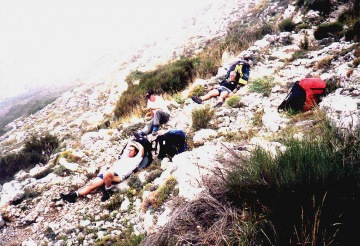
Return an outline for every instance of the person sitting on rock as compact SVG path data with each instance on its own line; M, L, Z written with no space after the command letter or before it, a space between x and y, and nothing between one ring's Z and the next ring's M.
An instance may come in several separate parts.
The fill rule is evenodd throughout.
M202 102L207 100L213 97L218 97L218 102L215 106L215 107L219 107L224 103L225 99L233 95L238 91L239 87L240 87L237 79L236 78L236 73L235 71L231 71L228 79L221 82L220 85L216 86L217 87L212 87L208 93L200 97L194 96L190 98L195 102L199 104L202 104Z
M131 174L135 170L142 160L144 153L144 149L142 145L135 141L133 141L128 144L127 151L123 153L120 159L114 163L112 167L111 167L103 173L101 173L94 179L90 181L88 185L76 191L66 194L61 193L60 195L62 199L71 203L75 202L77 197L87 195L93 190L99 187L103 187L103 195L100 201L105 201L109 199L110 195L109 191L112 187L112 183L119 183Z
M162 97L155 94L153 90L148 90L147 95L146 93L147 103L147 107L142 110L146 111L150 111L151 117L152 118L145 126L141 131L137 132L133 132L133 135L137 138L143 137L151 133L155 136L157 133L161 124L164 124L169 120L170 116L166 103Z

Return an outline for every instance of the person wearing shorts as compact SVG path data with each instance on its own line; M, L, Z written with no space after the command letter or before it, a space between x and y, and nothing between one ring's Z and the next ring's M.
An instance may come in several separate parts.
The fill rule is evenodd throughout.
M236 73L237 72L234 71L230 72L230 74L229 78L227 81L223 81L220 85L216 87L211 89L208 93L203 96L198 97L196 96L192 96L191 99L195 102L199 104L202 104L202 102L207 100L213 97L218 97L218 101L215 107L219 107L222 105L226 98L231 96L236 93L239 88L239 84L237 79L236 78Z
M77 197L87 195L93 190L99 187L103 187L103 196L100 201L105 201L109 199L110 195L108 191L112 188L112 184L119 183L131 174L135 170L142 160L144 153L144 149L142 145L136 141L132 141L128 146L126 150L118 161L115 162L112 167L111 167L103 173L101 173L94 179L89 182L89 184L84 187L79 189L78 191L74 191L68 194L61 193L60 195L62 199L71 203L75 202Z

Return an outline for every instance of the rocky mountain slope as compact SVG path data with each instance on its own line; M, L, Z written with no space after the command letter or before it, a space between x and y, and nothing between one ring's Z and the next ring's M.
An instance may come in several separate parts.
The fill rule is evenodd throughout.
M306 76L319 76L328 81L341 81L341 87L331 94L324 98L319 108L341 129L354 129L359 126L360 84L360 67L354 68L351 62L355 59L352 48L355 44L350 42L330 40L323 44L313 38L313 29L306 29L312 49L302 59L292 59L293 55L299 51L305 32L281 32L271 35L267 35L261 40L256 41L251 47L239 54L223 54L223 64L216 77L206 80L199 78L182 94L186 96L193 86L215 83L216 79L224 75L229 64L240 57L249 57L252 63L250 84L254 79L272 76L274 80L274 86L268 96L250 91L249 86L245 86L237 93L241 98L241 108L233 108L225 106L216 109L214 118L211 122L211 128L192 132L191 110L204 107L186 99L184 104L178 104L172 98L171 111L172 118L161 131L169 129L182 129L191 136L194 147L190 150L175 156L172 161L166 159L141 172L136 175L144 186L134 184L133 178L117 186L118 193L107 202L100 202L101 192L94 192L72 204L61 201L58 193L69 191L84 185L103 168L112 164L118 157L119 153L131 137L131 131L144 123L144 119L132 118L121 125L112 120L112 113L117 99L126 88L125 77L133 67L142 67L166 61L174 50L155 55L145 52L130 63L122 64L123 70L103 75L96 83L86 84L62 95L54 102L30 117L18 119L12 123L13 129L0 138L1 153L7 153L21 149L23 141L35 133L51 133L61 139L61 148L48 163L38 164L34 169L19 172L13 181L4 184L0 189L0 245L94 245L96 241L106 236L122 235L130 230L136 235L151 234L167 223L178 203L194 200L205 188L204 181L213 174L212 169L221 168L226 159L232 157L226 154L229 150L241 155L246 154L256 146L260 146L274 153L284 147L281 143L271 141L271 136L286 129L289 123L289 115L277 113L277 107L286 96L290 84L297 80ZM228 6L219 10L226 21L214 22L215 30L225 30L224 24L231 21L235 14L245 18L252 14L243 15L246 6L238 1L228 1ZM291 5L285 7L279 2L273 2L266 8L282 11L284 18L292 16L294 20L300 21L311 18L316 19L320 14L315 12L302 13ZM173 190L164 202L157 206L152 203L158 189L169 184L173 180L177 180ZM301 130L312 126L315 121L301 120L293 124L300 128L296 135L301 138ZM187 45L197 50L201 48L201 44L208 36L194 38ZM334 57L326 68L321 68L317 65L328 56ZM231 136L241 133L244 137L237 141L229 140ZM41 178L35 178L50 168L54 171ZM71 154L72 159L56 157L66 152ZM203 30L212 30L213 25L204 20L207 27ZM110 127L103 127L106 121L110 121ZM213 106L215 101L209 100L208 105ZM179 52L186 46L177 46ZM213 38L221 34L214 31ZM219 156L224 156L221 162Z

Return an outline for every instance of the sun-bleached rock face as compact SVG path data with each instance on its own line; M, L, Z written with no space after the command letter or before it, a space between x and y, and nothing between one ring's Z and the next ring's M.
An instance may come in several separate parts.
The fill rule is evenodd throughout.
M8 241L15 237L13 233L25 233L20 228L25 228L33 233L22 238L19 244L28 245L37 245L43 243L58 245L73 244L94 245L96 238L119 235L126 230L126 225L132 225L136 235L153 232L166 224L172 214L171 198L157 209L151 207L144 211L143 202L154 194L154 191L172 177L176 180L177 197L189 202L200 196L204 190L204 180L214 175L214 170L224 167L227 163L237 161L236 155L248 155L253 148L260 147L268 151L274 156L287 148L282 143L269 140L272 135L289 126L289 118L277 111L277 107L287 95L289 89L294 82L307 76L320 76L327 81L338 81L341 88L323 98L319 107L338 128L343 130L356 129L359 125L360 87L359 89L360 68L352 68L353 55L351 51L332 60L328 69L316 69L317 64L330 55L351 48L352 43L341 41L323 45L313 38L313 30L309 29L299 32L286 32L267 35L239 54L224 53L218 73L209 79L199 78L182 93L186 101L182 104L173 101L169 107L171 114L169 122L160 128L159 135L170 129L182 129L194 145L186 151L171 159L165 157L159 164L162 173L149 183L152 187L143 191L139 196L123 196L124 200L117 210L111 211L106 207L110 202L100 203L101 192L95 192L80 198L73 205L60 200L59 194L69 192L85 185L100 172L103 172L116 161L127 142L132 139L131 133L126 130L147 122L142 118L134 117L120 127L103 127L104 122L109 121L113 122L112 113L118 98L127 87L124 79L130 70L143 62L143 70L147 66L154 66L155 61L164 60L167 56L165 50L163 56L155 54L151 48L148 54L127 67L127 71L114 72L111 82L104 79L96 83L81 86L60 96L57 100L30 117L18 119L11 124L13 129L1 138L0 151L8 150L12 143L23 143L33 133L49 132L61 139L61 146L48 163L39 164L29 170L19 171L14 180L0 186L0 237ZM236 93L240 98L240 106L232 108L225 103L222 107L216 108L209 129L192 130L192 110L206 106L213 107L217 102L214 98L198 106L187 97L192 88L199 85L217 85L217 80L224 77L230 64L236 60L245 57L250 58L251 68L249 85L243 87ZM267 96L251 91L251 82L265 76L273 76L275 85ZM319 48L309 50L304 58L288 61L299 48L306 32L309 37L310 46L314 47L320 44ZM295 16L298 21L319 18L319 13L311 11L304 15L296 11L294 6L287 6L285 16ZM115 190L133 192L127 179L114 187ZM202 37L196 37L191 40L189 49L200 50ZM151 173L150 168L136 173L143 185ZM71 153L75 159L71 161L57 156L65 151ZM311 127L313 121L301 121L296 127ZM237 141L228 140L238 133L243 134L244 138ZM304 133L298 132L293 135L298 139L303 139ZM11 217L13 221L5 223L4 214ZM53 171L43 177L38 177L48 169ZM56 235L56 239L45 235L45 229L50 233L46 235ZM203 21L210 16L202 13ZM268 8L277 9L274 2ZM28 198L25 193L31 193L34 197ZM95 73L91 76L100 76L100 72ZM153 141L154 135L147 138ZM233 0L233 4L241 2ZM223 23L236 17L231 17ZM22 147L17 145L15 150Z
M0 195L1 200L0 201L0 205L4 204L9 203L15 202L23 198L25 194L24 190L22 188L24 187L17 181L13 180L13 181L3 184L2 189Z

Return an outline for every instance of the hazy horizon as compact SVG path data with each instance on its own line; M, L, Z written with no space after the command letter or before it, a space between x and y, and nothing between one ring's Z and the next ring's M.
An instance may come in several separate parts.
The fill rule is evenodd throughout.
M36 0L32 1L20 0L2 0L0 4L0 25L2 33L2 38L0 48L0 99L14 96L27 88L52 83L67 83L92 65L96 60L105 55L125 51L134 51L145 43L157 40L181 28L183 20L195 13L198 9L218 0L199 0L195 1L185 0L154 0L150 1L142 0L133 1L67 0Z

